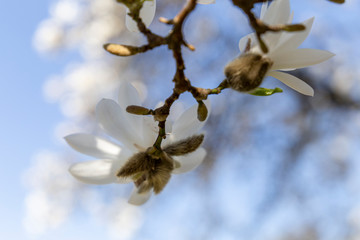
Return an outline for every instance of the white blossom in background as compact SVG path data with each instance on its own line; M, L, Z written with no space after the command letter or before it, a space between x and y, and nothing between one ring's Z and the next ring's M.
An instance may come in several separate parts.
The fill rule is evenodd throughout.
M33 190L25 197L25 215L23 223L26 230L33 235L38 235L44 233L46 230L56 228L65 221L71 212L74 201L74 196L73 192L77 189L77 184L72 181L66 170L68 163L55 153L44 151L35 156L33 166L24 174L23 179L25 185Z
M85 58L98 58L104 56L106 53L102 48L103 43L115 37L125 30L125 26L118 23L123 15L120 4L110 0L95 0L91 1L75 0L59 0L51 5L49 18L42 21L35 32L33 40L34 47L41 53L57 52L61 49L72 47L77 47Z
M300 79L290 74L284 72L306 67L323 62L335 55L327 51L315 49L299 49L300 44L308 37L315 17L313 17L301 23L307 28L303 31L293 32L285 32L276 33L268 32L262 35L262 38L270 51L264 55L257 41L254 32L242 38L239 43L240 52L245 52L249 38L251 41L251 46L249 52L259 54L272 60L273 64L272 66L266 75L274 77L295 90L305 95L314 96L314 90L306 83ZM269 25L286 24L291 24L293 16L290 12L290 4L289 0L274 0L269 7L266 1L262 6L260 19L265 23Z
M151 23L152 22L155 15L156 7L156 0L145 0L142 8L140 11L140 17L143 21L146 26L148 27ZM137 24L130 16L126 15L126 26L130 31L134 32L138 32ZM208 4L215 3L215 0L198 0L197 3L202 4ZM127 8L126 13L129 13L129 11Z
M63 72L49 77L43 85L43 90L46 100L56 104L64 118L55 126L54 133L56 140L63 144L63 136L72 132L87 131L92 131L94 127L91 121L96 104L102 97L113 97L122 79L132 78L141 79L134 70L128 67L129 61L107 61L103 58L109 53L103 50L102 45L126 31L125 25L121 21L124 16L121 5L112 0L94 0L90 1L78 0L56 0L50 7L49 17L41 22L34 33L33 46L41 53L47 54L75 48L82 58L65 66ZM23 224L28 233L37 235L44 234L50 229L58 228L63 223L72 220L72 210L75 206L74 199L83 199L76 208L82 209L87 203L92 201L91 197L84 196L84 187L72 179L68 171L70 159L75 158L69 152L63 153L49 151L45 154L42 152L34 157L36 160L25 174L25 183L27 187L27 194L24 201L25 213ZM102 224L106 225L111 236L114 231L122 234L112 239L131 239L141 223L139 210L132 216L137 216L134 220L121 225L119 219L129 218L131 204L119 204L119 201L126 202L126 200L117 196L115 201L107 198L98 204L104 207L94 215L87 208L85 214L90 214L91 219L103 219ZM133 82L140 91L142 99L146 97L146 88L142 82ZM134 41L131 35L128 41ZM122 69L120 76L118 69ZM60 184L67 183L66 187Z
M125 82L121 84L119 95L118 104L114 101L109 99L104 99L99 102L96 108L96 114L98 122L107 134L120 141L121 145L100 137L81 133L69 135L65 138L69 146L82 153L99 159L92 161L77 163L70 167L70 171L73 176L84 183L95 184L128 183L134 180L130 179L117 178L116 174L134 154L144 151L153 145L158 135L158 128L157 124L152 117L132 115L126 112L126 107L130 105L142 105L137 91L130 83ZM177 141L182 140L197 133L206 122L200 122L197 118L197 104L183 113L172 125L170 121L166 121L166 129L167 137L163 142L164 147L165 146ZM206 155L206 151L200 147L195 151L183 156L173 157L180 165L171 172L175 174L183 173L191 170L200 165ZM151 195L151 191L147 191L143 193L138 193L136 186L129 200L129 204L140 205L146 202Z
M123 240L133 239L134 235L142 223L142 214L139 209L126 203L124 198L118 197L114 200L104 199L97 191L86 189L76 182L67 171L69 162L64 161L64 155L48 151L44 151L35 156L34 163L31 168L27 170L23 176L24 185L33 190L25 197L25 216L23 220L23 224L28 233L35 237L44 234L50 229L55 229L65 222L71 214L73 209L78 207L79 202L82 208L87 211L89 215L95 219L99 226L106 225L110 239Z

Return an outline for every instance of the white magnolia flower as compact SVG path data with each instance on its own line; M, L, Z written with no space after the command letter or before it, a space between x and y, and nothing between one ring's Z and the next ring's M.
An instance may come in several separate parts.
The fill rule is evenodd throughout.
M106 133L121 143L119 144L100 137L82 133L73 134L65 137L68 144L74 149L81 153L94 157L99 159L86 162L77 163L71 166L69 172L76 178L84 183L95 184L126 183L133 181L133 179L123 178L119 178L116 176L119 171L134 154L145 151L149 147L153 145L158 135L158 128L157 124L152 117L133 115L126 112L125 110L128 105L140 105L141 103L138 92L131 84L125 82L121 84L119 95L119 104L112 100L108 99L104 99L99 102L96 108L96 113L97 119L100 125ZM186 138L196 133L203 127L204 123L197 120L197 106L193 106L182 114L172 125L169 119L166 123L167 138L163 140L162 147ZM182 156L172 156L176 163L176 167L170 172L173 174L180 174L191 170L200 165L206 154L205 148L199 147L197 150ZM128 202L135 205L140 205L146 202L151 194L151 190L139 194L136 186Z
M146 26L148 27L151 23L155 15L156 5L156 0L145 0L142 8L140 11L140 17L143 21ZM126 26L130 31L134 32L138 32L137 24L130 16L126 15ZM198 0L197 3L202 4L208 4L215 3L215 0ZM127 13L129 13L129 11L127 8Z
M242 38L239 43L239 47L241 52L245 51L248 40L251 39L251 47L249 52L264 55L273 61L273 65L267 73L266 75L274 77L295 90L305 95L314 96L314 90L310 86L300 79L282 71L289 71L305 67L323 62L335 55L327 51L315 49L298 48L302 42L306 39L310 32L315 17L313 17L301 23L306 27L306 30L297 32L280 32L276 33L268 32L262 35L262 38L270 51L266 54L263 53L257 41L254 32ZM293 18L293 14L290 14L290 4L289 0L274 0L269 7L266 1L262 6L260 19L268 25L287 24L291 24Z

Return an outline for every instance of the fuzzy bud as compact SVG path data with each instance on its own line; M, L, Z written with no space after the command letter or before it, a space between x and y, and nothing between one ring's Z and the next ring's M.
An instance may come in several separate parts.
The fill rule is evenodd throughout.
M158 157L154 157L146 151L138 153L132 156L126 163L118 172L116 176L120 178L126 178L131 177L138 188L138 193L143 193L151 190L152 188L155 194L160 193L170 179L172 170L174 169L174 160L163 151Z
M104 49L110 53L119 56L130 56L139 53L139 48L134 46L117 44L113 44L109 43L111 44L104 44Z
M141 106L133 105L131 105L127 107L126 110L129 113L139 115L147 115L151 114L151 110Z
M202 102L204 101L198 101L197 117L200 122L201 120L201 122L206 120L208 113L208 111L206 105Z
M272 60L259 54L253 53L245 53L232 61L226 66L224 71L228 81L230 87L235 90L241 92L248 92L255 89L260 86L266 74L272 65L273 64Z
M204 135L202 134L200 135L196 135L180 141L176 142L165 147L164 147L163 151L167 153L168 155L173 156L179 156L187 154L195 151L202 143L204 139Z
M156 195L161 192L171 178L171 174L174 169L180 167L180 163L174 160L171 156L178 156L187 154L193 152L200 146L204 139L204 135L196 135L198 136L193 136L181 141L176 142L164 148L163 150L152 147L148 148L145 152L140 152L132 156L116 174L117 178L131 178L138 189L138 193L144 193L153 190Z

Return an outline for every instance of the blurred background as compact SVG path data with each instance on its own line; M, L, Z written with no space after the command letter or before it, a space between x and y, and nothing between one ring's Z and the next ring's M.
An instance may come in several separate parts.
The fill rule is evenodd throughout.
M139 45L145 42L141 35L127 31L124 25L125 9L113 0L48 0L34 3L30 1L3 3L0 25L3 33L0 39L1 113L0 123L2 163L0 170L0 238L10 240L25 239L54 240L104 239L125 240L167 239L326 240L360 240L360 167L359 146L360 134L359 33L356 25L359 20L360 2L355 0L347 0L345 5L337 5L324 0L290 0L295 22L301 22L316 15L311 34L301 47L325 49L337 55L329 61L294 73L315 88L315 97L302 96L273 78L266 79L264 87L282 87L284 93L266 97L258 97L236 93L228 90L218 96L212 96L212 113L206 126L207 135L205 144L208 154L204 162L196 171L174 176L163 192L139 208L126 204L132 185L114 185L96 186L81 184L71 177L67 170L72 163L90 159L66 147L62 136L77 132L100 132L94 117L95 104L102 98L116 99L119 82L129 80L141 91L147 107L153 107L171 94L174 65L171 53L164 47L139 55L127 58L116 57L104 52L102 45L109 42ZM184 50L186 73L195 86L210 88L217 86L223 79L223 67L239 54L238 43L240 38L251 31L241 11L233 7L230 1L218 0L216 4L199 6L188 19L185 26L186 39L197 48L195 52ZM178 12L184 1L158 1L156 15L170 18ZM171 29L155 20L150 28L155 32L164 35ZM186 93L181 99L184 107L191 106L195 101Z

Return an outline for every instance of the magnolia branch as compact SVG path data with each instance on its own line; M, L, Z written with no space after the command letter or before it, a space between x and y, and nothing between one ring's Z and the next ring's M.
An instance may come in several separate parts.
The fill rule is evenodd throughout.
M195 0L189 0L179 13L172 19L160 18L160 21L173 26L172 30L166 37L162 37L151 32L145 25L139 15L139 8L134 8L133 12L130 8L129 16L136 22L139 30L147 38L148 44L139 47L119 44L105 44L104 47L110 53L120 56L129 56L148 51L156 47L163 45L167 45L169 49L173 52L173 56L176 63L176 71L173 78L175 84L172 95L166 99L164 105L154 110L145 108L140 106L128 106L126 110L130 113L144 115L153 115L155 120L159 122L159 134L154 144L154 148L161 151L161 145L162 139L166 138L165 127L167 118L170 112L171 105L180 97L178 96L187 91L191 93L198 102L198 119L202 121L206 119L207 115L207 110L205 104L201 101L206 99L209 94L218 94L228 85L224 82L214 89L203 89L192 86L190 80L184 75L185 65L182 54L182 45L192 50L196 50L194 47L186 42L182 32L184 21L195 8L197 4Z
M166 138L165 125L172 105L180 96L183 92L190 92L194 98L198 103L198 119L203 122L207 116L207 110L203 100L207 99L208 95L219 94L225 89L229 87L227 79L221 82L219 86L213 89L206 89L192 86L190 81L185 74L185 65L182 53L182 45L192 50L196 49L186 42L182 31L184 22L191 12L195 9L197 4L196 0L188 0L184 7L180 11L173 19L159 18L160 22L173 26L169 34L165 37L157 35L147 28L139 15L143 3L142 1L118 0L126 5L130 11L128 14L137 24L138 29L147 38L147 44L140 46L134 46L118 44L105 44L104 47L107 51L115 55L122 56L129 56L148 51L152 49L166 44L172 52L176 65L176 70L172 80L175 85L173 89L173 93L166 99L164 105L154 110L145 108L141 106L128 106L127 110L129 113L143 115L153 115L155 120L159 122L159 134L153 146L157 153L161 152L161 145L162 139ZM262 3L268 0L232 0L233 4L241 9L245 13L249 20L250 25L254 30L261 48L264 53L269 51L261 36L267 32L292 31L300 31L305 29L305 26L301 24L294 24L268 25L254 15L252 11L256 3ZM340 3L342 1L332 1ZM278 92L282 90L274 89Z
M268 53L268 48L265 43L262 39L261 36L267 32L273 32L286 31L290 32L297 31L301 31L305 30L305 26L301 24L290 24L288 25L284 24L271 26L266 24L258 18L256 17L252 11L253 7L254 9L254 4L259 3L265 2L268 0L232 0L233 4L241 9L245 13L249 20L249 22L251 26L254 30L259 43L261 48L264 53Z

